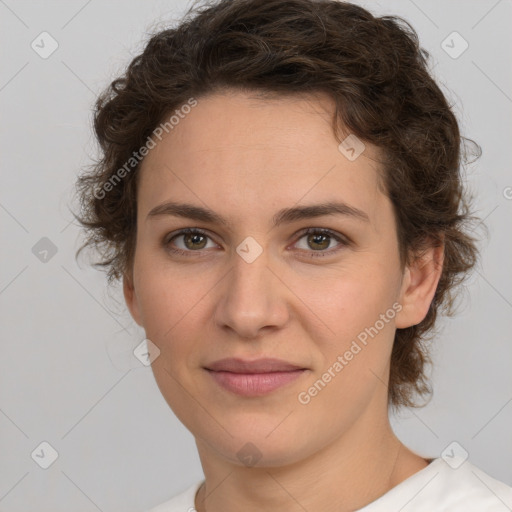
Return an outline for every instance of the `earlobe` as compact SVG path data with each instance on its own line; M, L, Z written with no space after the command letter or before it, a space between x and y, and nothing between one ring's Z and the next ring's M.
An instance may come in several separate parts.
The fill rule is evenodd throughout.
M431 303L434 297L437 286L442 273L444 257L444 246L442 245L437 247L433 246L428 248L409 265L405 268L400 295L400 302L402 309L396 317L396 328L406 328L418 324L424 319L428 312Z
M133 278L125 274L123 277L123 292L127 306L134 321L140 326L142 326L138 304L137 298L134 287L133 282Z

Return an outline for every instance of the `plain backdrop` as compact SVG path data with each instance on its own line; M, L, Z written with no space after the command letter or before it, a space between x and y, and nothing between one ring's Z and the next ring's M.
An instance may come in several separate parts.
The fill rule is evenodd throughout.
M81 241L80 232L71 215L75 177L97 151L91 131L91 108L99 92L140 52L151 31L174 24L190 4L174 0L101 1L97 0L47 1L0 0L0 39L1 171L0 204L1 245L0 288L1 351L0 366L0 512L81 512L139 512L168 499L203 476L192 435L182 426L161 396L149 367L143 366L131 353L145 336L128 315L119 288L108 290L104 274L90 267L86 258L75 261L75 252ZM393 0L359 2L376 13L402 15L418 31L422 46L432 54L432 69L455 108L464 134L482 145L483 157L468 169L468 184L477 197L475 205L490 231L483 248L482 262L470 280L457 317L443 320L434 345L434 397L428 406L391 418L397 434L406 444L424 456L438 457L454 441L469 453L469 460L492 476L512 485L512 337L512 247L511 236L512 202L511 145L512 105L511 38L512 1ZM53 460L47 470L40 466Z

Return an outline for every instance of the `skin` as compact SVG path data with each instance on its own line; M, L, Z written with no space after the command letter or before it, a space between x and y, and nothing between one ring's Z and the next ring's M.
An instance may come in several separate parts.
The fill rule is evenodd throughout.
M235 91L198 98L198 104L149 152L142 164L138 194L138 222L134 266L123 280L125 299L133 317L161 352L151 365L158 385L169 406L194 436L206 479L195 500L197 512L284 510L348 511L363 507L426 466L427 461L404 446L395 436L388 420L387 389L390 359L395 330L417 324L425 317L441 274L443 248L431 248L409 266L401 269L392 203L378 186L378 150L370 145L352 162L340 152L330 124L334 104L323 94L266 99ZM255 358L276 357L309 369L299 379L263 397L241 397L219 387L203 366L225 357ZM308 404L299 403L297 394L310 388L365 329L373 325L394 304L401 304L401 309ZM332 201L342 201L367 213L368 222L344 215L321 216L272 227L272 216L282 208ZM207 207L230 220L230 226L167 215L147 217L151 209L170 200ZM248 235L254 238L264 251L249 264L235 250ZM346 245L329 236L326 241L299 233L306 228L327 228L351 241ZM236 454L249 442L257 448L259 459L254 467L246 466ZM169 242L169 235L183 228L204 228L207 238L182 235ZM170 253L170 248L182 248L189 256ZM323 250L325 257L310 257Z

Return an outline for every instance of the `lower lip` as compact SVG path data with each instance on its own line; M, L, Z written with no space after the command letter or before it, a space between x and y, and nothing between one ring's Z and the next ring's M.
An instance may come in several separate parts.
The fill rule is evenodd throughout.
M306 370L301 370L266 373L254 374L244 374L221 371L217 371L207 370L218 384L229 391L244 396L260 396L271 392L299 378Z

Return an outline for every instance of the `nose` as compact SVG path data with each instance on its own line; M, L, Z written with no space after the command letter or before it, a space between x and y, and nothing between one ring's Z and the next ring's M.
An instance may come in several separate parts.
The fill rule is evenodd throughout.
M237 338L252 339L258 338L265 331L277 330L285 325L289 319L289 305L288 298L290 291L278 276L267 256L265 250L255 260L249 263L237 253L233 253L233 261L231 270L222 281L223 285L219 287L220 298L217 302L214 318L217 326L225 330L231 330L236 334Z

